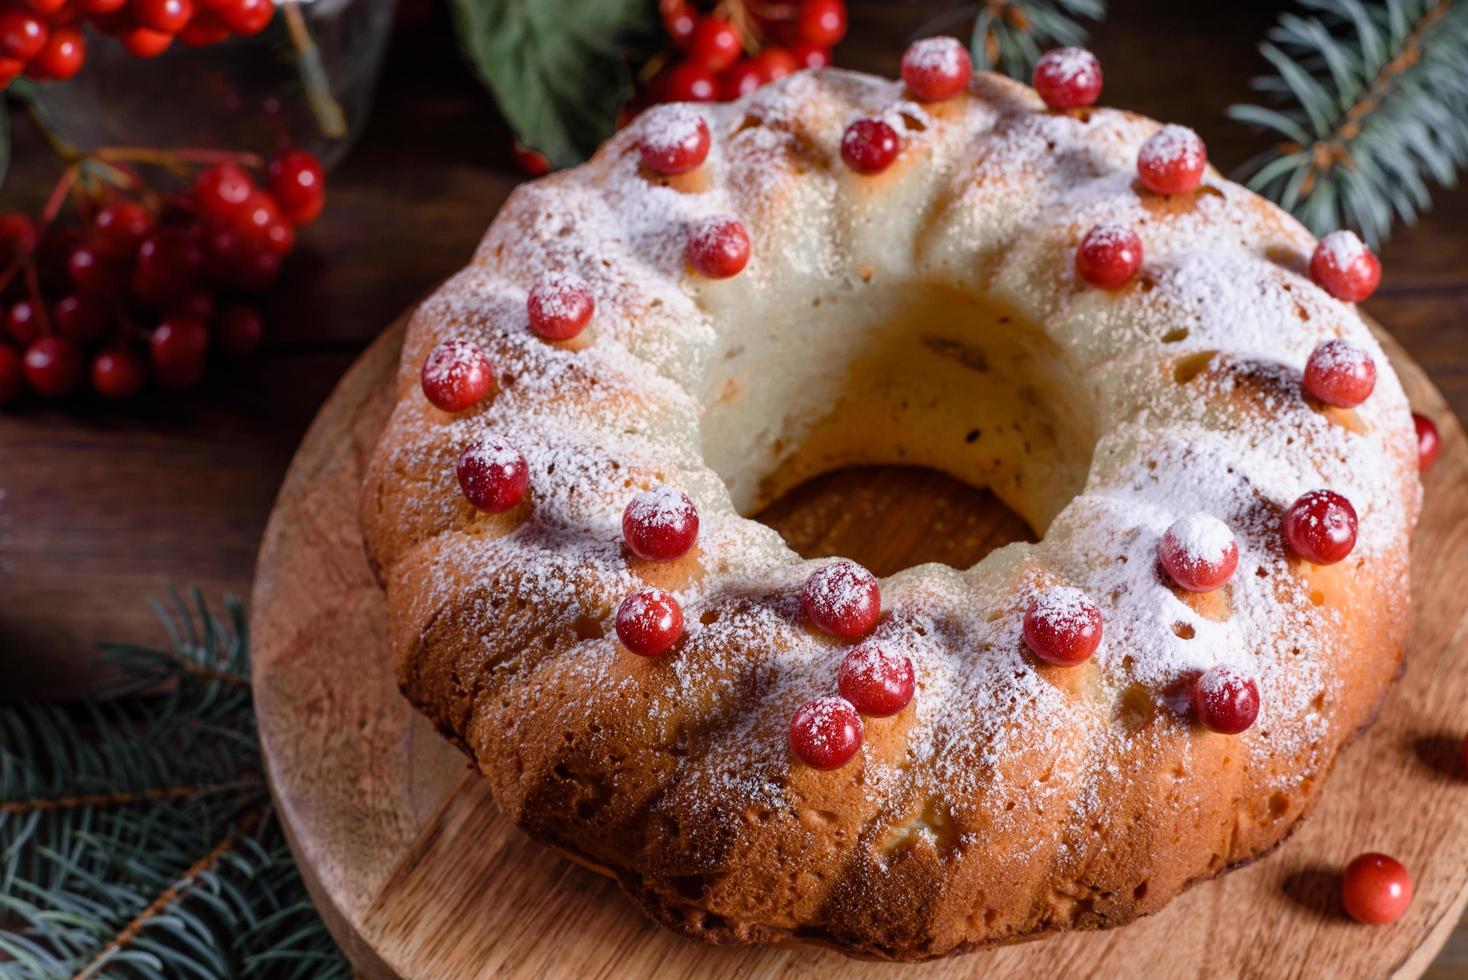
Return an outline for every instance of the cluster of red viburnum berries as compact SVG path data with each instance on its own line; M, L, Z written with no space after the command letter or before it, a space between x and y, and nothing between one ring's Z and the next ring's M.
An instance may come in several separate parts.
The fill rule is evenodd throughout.
M624 109L623 120L629 120L650 105L668 102L709 102L734 100L763 85L805 68L825 67L832 63L832 48L847 34L846 0L726 0L715 7L692 0L658 0L662 21L671 43L668 57L654 61L661 65ZM514 149L517 164L531 176L541 176L552 168L544 155L517 142Z
M202 381L211 351L238 358L253 353L262 339L262 319L246 298L271 286L295 242L297 226L314 220L324 206L325 188L322 164L309 152L292 150L270 162L261 185L243 164L229 159L204 166L179 194L159 195L140 183L94 195L64 181L37 222L18 212L0 214L0 406L32 393L47 398L65 398L86 384L104 398L124 398L138 393L150 380L164 388L187 389ZM55 212L69 195L81 221L61 221ZM117 174L136 177L119 164L111 164ZM169 157L175 165L188 153ZM193 154L213 160L216 154Z
M40 81L63 80L77 74L86 58L85 25L116 38L132 55L146 58L158 56L176 40L193 47L217 43L230 37L257 34L268 25L275 11L273 0L0 0L0 89L21 75Z
M660 0L663 23L678 54L647 86L646 102L704 102L733 100L767 83L804 68L823 67L831 63L831 50L844 36L848 25L845 0L798 0L792 3L768 3L746 2L729 8L737 17L701 12L688 0Z

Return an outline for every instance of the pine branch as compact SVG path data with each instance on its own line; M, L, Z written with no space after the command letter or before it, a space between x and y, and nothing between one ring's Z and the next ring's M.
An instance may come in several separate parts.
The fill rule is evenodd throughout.
M1387 237L1396 218L1410 224L1431 205L1430 183L1451 188L1468 159L1468 85L1468 3L1451 0L1389 0L1370 4L1357 0L1299 0L1308 16L1284 13L1259 49L1277 73L1252 82L1269 104L1230 106L1229 116L1272 132L1281 142L1245 164L1248 185L1291 211L1319 236L1339 228L1353 228L1374 247Z
M97 808L159 802L167 800L184 799L208 793L228 792L259 784L258 780L196 785L146 788L140 791L119 790L106 793L94 793L56 798L36 798L25 800L0 802L0 814L25 815L29 813L78 808Z
M1079 19L1100 22L1107 12L1104 0L981 0L970 40L971 54L976 67L986 69L998 68L1010 76L1027 82L1040 55L1050 48L1082 45L1089 34ZM926 30L922 33L937 33L937 30Z
M248 645L243 610L231 601L224 621L213 616L196 591L189 604L176 594L159 611L170 639L169 649L111 646L106 655L124 675L116 689L84 705L24 704L0 705L0 922L0 977L120 976L217 978L234 976L347 977L349 969L311 906L266 794L249 689Z

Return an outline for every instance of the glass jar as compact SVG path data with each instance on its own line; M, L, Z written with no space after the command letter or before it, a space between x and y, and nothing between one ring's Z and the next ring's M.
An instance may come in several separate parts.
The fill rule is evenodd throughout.
M176 43L155 59L139 59L128 53L116 39L89 30L85 69L70 81L36 86L36 104L49 126L78 147L133 146L251 151L267 156L291 146L310 149L329 167L344 155L365 124L392 26L394 0L283 0L265 30L252 37L232 37L220 43L196 48Z

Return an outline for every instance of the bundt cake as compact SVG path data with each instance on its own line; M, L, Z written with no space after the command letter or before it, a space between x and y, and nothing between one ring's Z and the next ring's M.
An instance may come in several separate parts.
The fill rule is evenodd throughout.
M534 837L611 876L650 917L709 942L811 941L861 955L913 961L1068 929L1111 927L1160 908L1188 885L1269 851L1308 812L1339 749L1372 718L1401 663L1408 619L1408 547L1421 498L1413 424L1401 386L1354 306L1380 275L1375 258L1348 232L1317 242L1284 212L1211 170L1195 133L1095 107L1100 71L1084 51L1046 56L1035 89L975 72L957 41L929 40L908 52L901 83L834 69L801 72L725 105L660 105L631 122L584 165L517 188L466 267L417 309L406 338L393 413L370 464L360 511L369 556L387 592L392 650L403 693L476 763L504 812ZM804 560L749 514L808 476L849 463L931 466L991 491L1033 527L1039 542L1009 544L968 569L925 564L880 580L848 560Z

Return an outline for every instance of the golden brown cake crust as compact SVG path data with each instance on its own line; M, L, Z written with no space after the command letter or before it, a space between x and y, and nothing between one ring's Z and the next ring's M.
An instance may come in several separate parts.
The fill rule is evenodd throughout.
M709 161L694 174L661 179L638 168L635 121L583 166L516 189L467 267L418 310L404 348L396 408L371 462L360 505L365 544L387 590L392 648L403 693L478 764L505 813L536 838L612 876L652 918L709 942L818 942L858 955L913 961L1073 929L1112 927L1159 909L1191 883L1257 857L1282 841L1312 805L1339 750L1374 714L1400 665L1408 618L1408 547L1420 497L1410 416L1400 386L1354 308L1329 298L1301 272L1314 240L1284 213L1211 171L1197 194L1157 199L1133 187L1135 149L1158 124L1109 109L1047 113L1028 88L984 74L951 103L918 107L892 82L832 70L795 75L735 103L702 108L714 138ZM845 767L824 773L790 760L786 731L796 705L831 692L844 645L812 629L799 614L798 587L812 568L743 511L814 471L847 462L896 458L940 467L994 491L1045 535L1038 544L1005 547L969 571L922 565L886 580L876 640L906 651L918 675L915 701L893 718L866 718L863 750ZM1093 660L1070 669L1028 656L1018 626L1030 599L1055 583L1082 588L1102 606L1107 636ZM1195 509L1223 518L1240 541L1239 570L1225 589L1201 595L1172 589L1154 565L1160 530ZM663 565L624 552L617 522L631 495L660 483L680 487L697 502L703 525L694 551ZM1336 566L1313 566L1285 552L1278 529L1284 507L1316 486L1344 492L1362 517L1357 550ZM476 513L453 482L456 454L486 433L510 439L530 462L530 496L507 514ZM474 340L495 364L500 389L478 409L449 416L422 398L417 375L429 349L455 336ZM1315 344L1340 335L1372 352L1381 377L1360 409L1327 409L1300 396L1300 370ZM1265 704L1256 726L1235 737L1206 732L1189 717L1186 690L1199 671L1219 662L1248 667ZM671 656L648 660L621 649L611 626L617 602L641 583L676 590L689 628ZM1102 293L1075 280L1072 254L1083 230L1101 220L1129 221L1147 242L1142 276L1123 290ZM526 290L552 270L583 274L598 297L590 331L551 345L526 330ZM727 282L700 280L683 267L682 241L692 221L721 212L739 216L755 245L749 269ZM844 125L864 114L888 117L904 136L899 162L877 178L847 173L836 148Z

